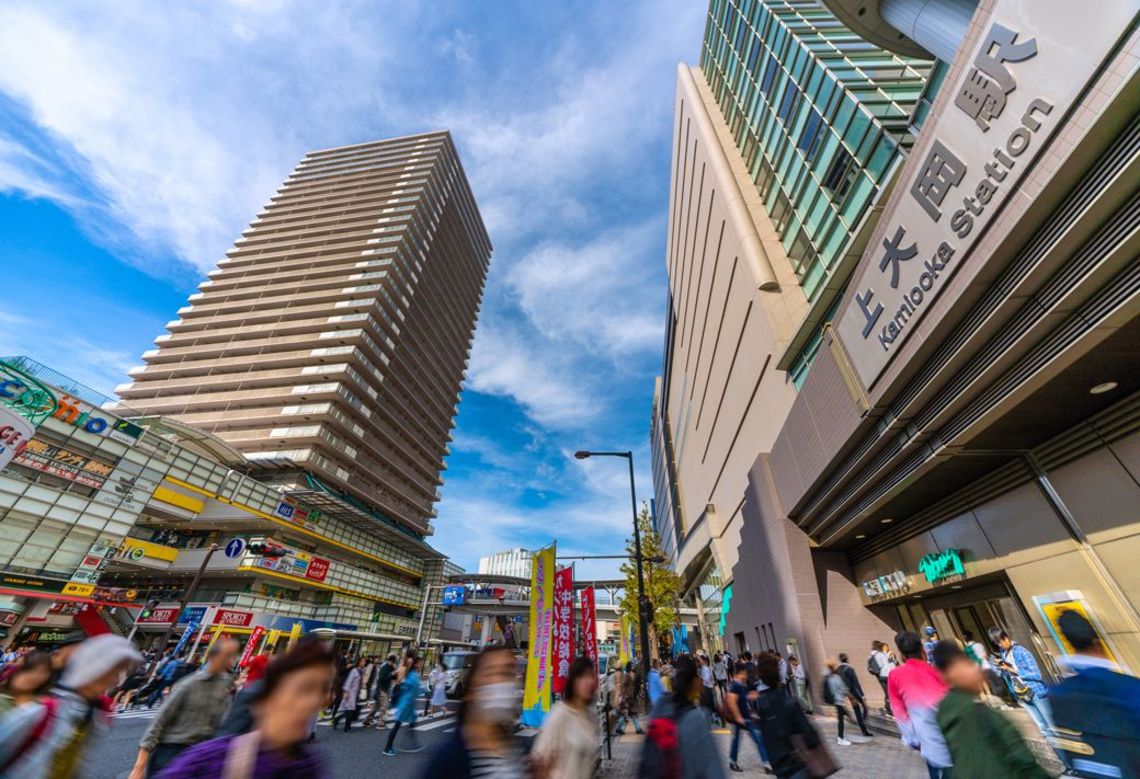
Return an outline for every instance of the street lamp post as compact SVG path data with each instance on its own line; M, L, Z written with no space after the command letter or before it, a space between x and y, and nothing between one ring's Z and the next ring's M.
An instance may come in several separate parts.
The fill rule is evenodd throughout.
M581 450L574 453L576 459L586 459L593 456L610 456L626 458L628 463L635 546L635 558L638 583L638 610L641 660L639 664L641 671L640 677L642 686L646 686L649 666L648 605L645 588L641 542L636 499L635 482L632 452L600 452Z
M165 631L158 645L160 652L164 651L167 643L177 624L179 618L196 591L204 572L212 557L219 547L216 543L210 545L193 580L181 599L177 608L172 616L170 624Z

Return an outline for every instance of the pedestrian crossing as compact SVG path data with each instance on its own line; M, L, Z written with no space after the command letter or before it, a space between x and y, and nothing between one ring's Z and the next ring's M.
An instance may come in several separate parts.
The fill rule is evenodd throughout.
M133 719L151 719L157 716L160 710L159 708L148 709L144 708L134 709L126 711L113 713L112 717L114 721Z
M456 712L448 712L440 716L425 717L418 719L414 728L418 732L430 731L455 725L456 721ZM318 727L332 727L332 719L324 719L317 723ZM393 720L390 716L385 722L390 726ZM354 728L363 728L362 723L357 723ZM446 730L443 732L452 732Z

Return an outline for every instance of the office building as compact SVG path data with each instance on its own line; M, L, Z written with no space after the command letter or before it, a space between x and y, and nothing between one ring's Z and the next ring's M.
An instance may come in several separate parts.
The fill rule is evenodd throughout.
M743 503L739 550L725 630L733 648L767 646L797 653L811 676L840 651L862 656L874 640L931 625L944 638L985 637L991 627L1003 629L1037 656L1047 681L1058 678L1057 658L1070 650L1058 628L1058 615L1070 610L1088 615L1111 661L1135 673L1140 666L1140 581L1134 561L1140 552L1140 197L1136 172L1140 151L1140 23L1136 3L1113 0L1091 6L1052 0L1027 5L1008 0L859 3L827 0L826 6L870 41L905 56L936 55L945 75L889 191L877 201L881 213L841 291L810 370L778 417L771 446L754 447Z
M343 499L418 538L429 534L492 248L449 133L441 132L308 153L167 329L118 393L136 411L181 422L216 436L260 468L260 478L311 494L310 504Z
M758 452L770 450L821 345L825 327L869 237L918 126L938 74L931 60L894 54L861 40L813 0L713 0L709 7L699 67L678 67L667 254L669 295L662 375L656 386L651 429L657 526L665 551L682 577L686 603L701 612L700 641L709 649L722 646L722 616L731 600L748 472Z
M532 558L533 552L522 548L514 548L479 558L478 573L484 575L517 577L529 580L531 576Z

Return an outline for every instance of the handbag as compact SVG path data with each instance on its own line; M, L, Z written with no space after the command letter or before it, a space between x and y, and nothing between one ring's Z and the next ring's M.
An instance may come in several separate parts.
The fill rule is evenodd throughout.
M805 738L799 734L791 734L790 739L798 757L804 765L808 775L814 779L822 779L838 772L841 767L827 749L821 738L815 747L807 748Z

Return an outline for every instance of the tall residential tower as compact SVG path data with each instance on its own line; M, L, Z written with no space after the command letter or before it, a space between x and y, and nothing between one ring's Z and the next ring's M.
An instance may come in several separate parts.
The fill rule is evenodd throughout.
M417 537L430 534L432 519L492 248L449 132L438 132L308 153L172 323L118 393L135 411L176 419L219 437L254 463L258 478L340 496L362 504Z

